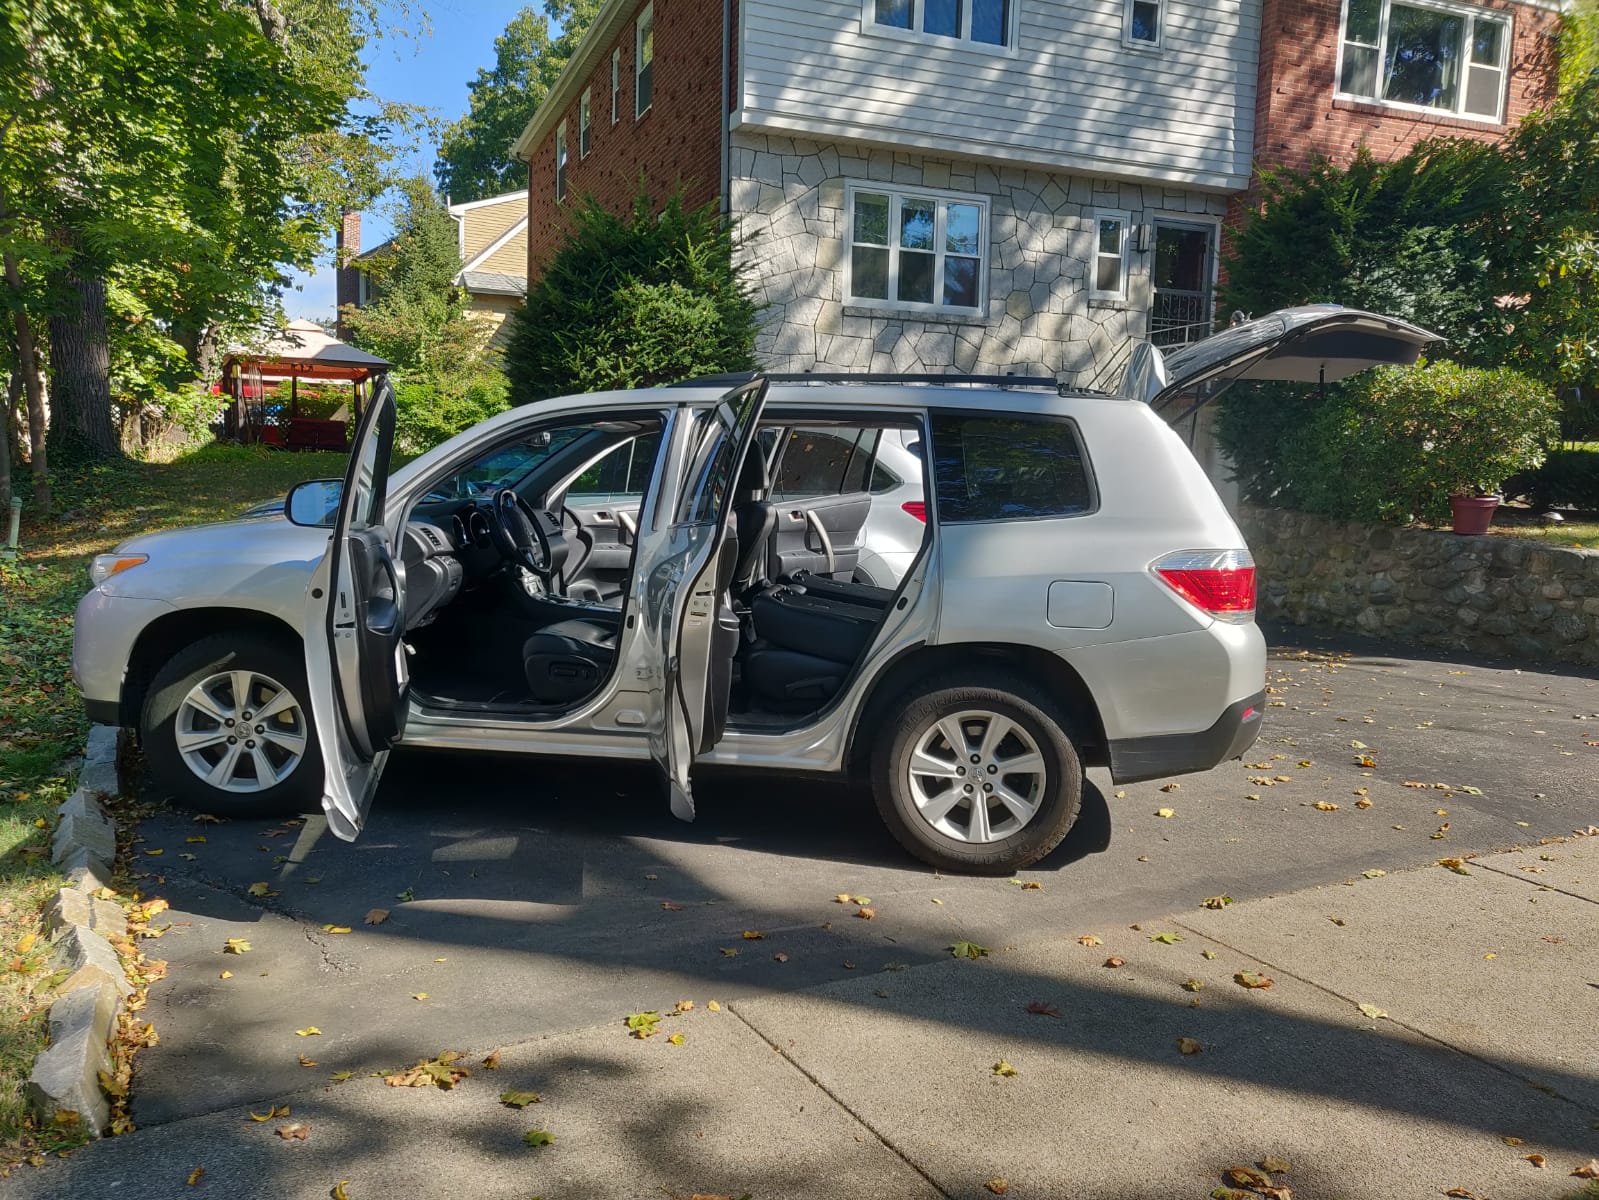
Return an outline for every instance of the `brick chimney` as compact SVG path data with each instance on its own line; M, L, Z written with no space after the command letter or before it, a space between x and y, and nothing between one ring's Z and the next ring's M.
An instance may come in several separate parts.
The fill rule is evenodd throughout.
M342 340L346 333L343 316L345 306L359 306L360 292L360 273L353 262L361 252L361 212L347 209L342 212L340 224L336 234L336 303L338 310L335 334Z

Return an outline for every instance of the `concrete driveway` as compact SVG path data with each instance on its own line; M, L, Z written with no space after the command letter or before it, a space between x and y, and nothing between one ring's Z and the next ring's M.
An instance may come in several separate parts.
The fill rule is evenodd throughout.
M203 1165L219 1194L319 1196L345 1177L349 1196L453 1195L469 1169L473 1196L986 1195L1000 1176L1026 1196L1205 1196L1229 1163L1292 1150L1296 1196L1407 1196L1490 1182L1493 1197L1559 1195L1553 1173L1513 1155L1503 1137L1541 1138L1552 1166L1598 1151L1599 865L1590 841L1535 847L1599 821L1599 681L1574 675L1396 656L1382 647L1344 642L1283 647L1273 655L1269 723L1248 760L1180 781L1116 788L1094 771L1079 825L1055 855L1014 881L942 877L905 856L882 829L867 797L844 787L730 775L701 782L697 824L674 822L650 773L435 755L395 755L362 840L341 844L321 821L206 823L160 811L142 824L146 892L170 899L172 928L149 950L171 964L147 1008L162 1041L138 1057L134 1135L90 1148L24 1182L23 1195L185 1196L188 1170ZM501 1058L450 1093L391 1088L371 1077L449 1049ZM289 1101L314 1127L307 1142L286 1144L245 1113ZM628 1038L625 1014L695 1003L663 1026L686 1040ZM1432 863L1531 846L1458 877ZM519 1113L496 1103L498 1091L531 1086L546 1100ZM557 1133L557 1145L530 1151L519 1135L534 1125ZM1275 976L1270 992L1237 987L1240 970ZM1382 1139L1396 1160L1373 1172L1367 1139ZM978 962L951 959L960 940L988 949ZM1174 1030L1206 1047L1191 1057L1174 1052ZM834 896L869 896L872 920ZM248 939L247 955L223 955L226 938ZM1377 1003L1392 1019L1363 1016L1356 1003Z

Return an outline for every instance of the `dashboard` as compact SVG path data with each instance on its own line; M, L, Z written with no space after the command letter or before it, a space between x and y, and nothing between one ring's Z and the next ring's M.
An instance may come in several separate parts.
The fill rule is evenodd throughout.
M415 629L430 623L440 610L456 599L465 587L491 575L503 562L493 543L486 503L473 498L421 504L413 511L404 530L399 553L406 577L406 629Z

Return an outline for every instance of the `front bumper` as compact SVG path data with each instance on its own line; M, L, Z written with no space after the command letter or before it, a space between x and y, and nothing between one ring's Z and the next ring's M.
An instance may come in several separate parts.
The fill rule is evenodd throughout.
M1201 732L1111 740L1107 744L1112 779L1119 785L1178 775L1208 771L1223 762L1238 758L1255 742L1260 730L1265 703L1265 693L1261 692L1231 705L1211 727Z
M140 634L156 619L176 609L166 601L110 595L97 586L82 598L75 613L72 674L84 698L86 711L92 721L119 726L125 722L122 709L123 686L132 652ZM125 714L129 724L137 720L137 714Z

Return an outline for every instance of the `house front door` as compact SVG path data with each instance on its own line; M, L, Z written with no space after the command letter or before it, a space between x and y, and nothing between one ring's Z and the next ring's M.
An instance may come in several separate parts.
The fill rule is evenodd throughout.
M1150 320L1150 342L1161 347L1181 345L1206 338L1212 330L1215 227L1208 224L1158 220L1155 226L1155 249L1153 275L1154 292Z

